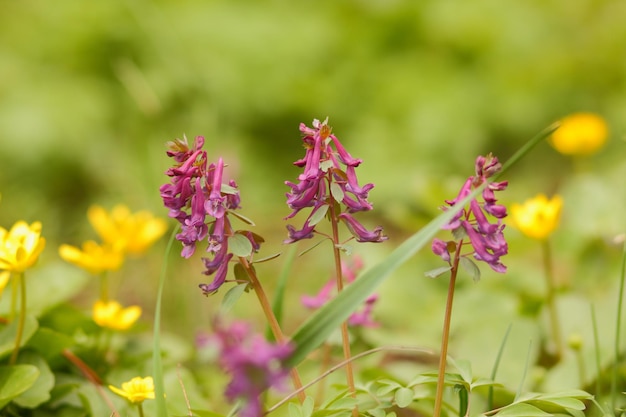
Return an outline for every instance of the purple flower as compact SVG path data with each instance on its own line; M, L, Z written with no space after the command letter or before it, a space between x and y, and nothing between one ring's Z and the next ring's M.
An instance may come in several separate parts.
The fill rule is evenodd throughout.
M447 205L452 207L470 195L473 189L487 183L482 193L482 203L475 198L470 201L469 206L460 211L443 229L450 230L463 230L467 236L473 249L472 254L476 260L486 262L494 271L502 273L506 272L506 267L500 262L500 258L508 253L508 245L503 234L505 226L501 221L507 214L506 209L503 205L499 205L495 196L495 191L501 191L507 188L508 182L489 182L488 179L498 173L501 169L501 165L496 157L490 154L486 156L479 156L476 160L474 176L469 177L454 200L446 200ZM449 263L451 258L448 249L448 243L436 238L432 244L433 252ZM490 222L488 215L495 218L495 222ZM469 254L461 254L466 257Z
M175 164L165 172L171 178L170 183L161 186L160 191L165 206L170 209L169 215L179 221L182 230L175 236L183 245L181 256L188 258L194 254L198 243L206 240L208 257L202 259L205 266L204 275L215 275L212 284L199 284L205 295L216 292L226 280L229 262L234 255L228 251L228 238L235 233L241 233L249 239L252 245L253 251L258 251L263 240L249 231L233 231L228 214L240 207L240 197L236 182L231 179L227 185L223 183L224 162L220 157L216 164L208 164L206 152L202 150L205 138L197 136L191 149L186 139L169 142L167 155L175 160Z
M264 391L271 387L279 387L290 371L283 364L294 349L288 344L272 344L268 342L260 335L251 333L248 324L241 322L236 322L225 328L217 321L215 328L215 333L211 340L217 347L219 352L219 364L232 378L225 391L226 398L231 402L240 399L244 400L245 404L239 415L243 417L262 417L263 409L259 397Z
M327 119L322 122L316 119L310 128L301 122L300 129L303 135L303 143L306 151L304 157L293 164L304 169L298 177L298 184L288 181L284 182L291 190L286 194L288 206L293 210L285 219L292 218L302 210L306 208L313 208L305 221L304 225L300 230L288 224L289 237L283 242L290 243L313 237L316 224L312 224L313 215L322 207L337 203L343 204L347 213L372 210L372 204L367 200L369 191L373 188L374 184L359 185L355 168L361 164L362 160L352 157L347 151L336 136L332 134L332 129L327 123ZM360 242L380 242L387 239L382 234L382 228L376 228L374 232L367 232L354 218L346 219L346 223L353 234ZM342 215L338 215L333 221L337 221Z
M386 240L389 238L383 234L382 227L378 226L373 231L369 231L362 225L351 215L347 213L341 213L338 217L345 222L348 228L358 242L381 242Z
M336 288L336 278L331 278L315 296L311 296L305 295L301 297L301 301L304 306L310 309L316 309L321 307L333 298ZM378 298L378 294L373 294L366 299L365 304L362 309L354 313L349 317L348 321L350 325L354 326L373 327L377 327L379 324L372 319L372 310ZM341 263L343 280L348 284L352 283L356 278L357 274L363 267L363 262L361 258L356 256L351 266L344 262Z

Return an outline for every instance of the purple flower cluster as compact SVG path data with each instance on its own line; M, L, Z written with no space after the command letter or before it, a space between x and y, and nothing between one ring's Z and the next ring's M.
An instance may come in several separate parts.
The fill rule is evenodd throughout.
M219 353L219 365L233 377L226 388L225 393L226 398L232 402L237 399L243 399L246 403L240 414L243 417L260 417L264 414L259 396L270 387L279 387L290 371L283 366L283 361L289 357L293 350L292 346L285 344L270 344L260 335L251 333L248 325L243 322L236 322L225 328L218 322L215 329L215 333L208 342L215 345Z
M301 122L300 130L303 134L303 141L306 152L304 157L293 164L304 169L303 173L299 175L297 184L286 180L285 184L291 188L291 192L286 194L288 206L293 210L285 219L293 218L302 209L311 207L312 209L302 228L297 229L290 225L286 225L290 236L284 243L292 243L299 240L313 237L317 221L324 217L317 212L323 210L322 214L326 213L330 204L339 203L345 205L346 211L338 215L338 219L344 221L352 234L359 242L381 242L387 239L383 234L382 227L376 227L373 231L369 231L354 218L352 213L372 210L372 205L367 200L369 191L373 188L374 184L359 185L355 170L363 160L354 158L348 153L332 131L326 120L322 122L316 119L311 129Z
M462 230L467 235L473 248L473 256L477 260L486 262L494 271L502 273L506 272L506 266L500 262L500 257L508 253L508 245L503 234L505 226L501 221L507 214L506 207L498 204L494 192L504 190L508 186L508 181L496 182L491 182L487 180L501 170L501 165L496 157L490 154L486 156L480 156L476 159L475 168L476 175L469 177L462 187L457 197L453 200L445 200L451 208L464 199L476 188L487 183L482 193L482 203L476 199L472 199L469 204L469 208L463 208L443 229L450 230ZM450 263L449 243L436 238L431 245L434 253L442 257L446 262ZM492 224L488 219L487 215L493 216L497 220Z
M374 327L378 327L379 323L375 322L372 317L372 312L374 305L378 299L378 294L372 294L366 299L365 304L362 309L352 314L348 319L348 323L353 326ZM301 301L304 306L311 309L316 309L321 307L333 298L336 288L335 278L332 278L324 285L317 295L313 296L302 296ZM342 275L347 284L354 282L358 273L363 267L363 260L359 257L355 257L354 262L350 265L344 262L341 263Z
M236 182L231 180L226 184L222 183L224 164L220 157L216 164L207 162L207 154L202 148L204 141L203 137L197 135L190 149L186 138L168 143L167 155L177 162L165 172L171 179L170 183L161 186L160 191L165 207L169 208L169 216L177 219L181 226L181 232L175 236L183 245L181 256L188 258L194 254L197 243L207 239L207 251L210 256L202 259L206 268L203 274L216 276L211 284L200 284L203 294L215 293L225 281L229 262L234 255L228 251L228 238L233 232L227 212L240 208L240 198ZM258 250L259 246L252 233L245 234L251 242L253 249Z

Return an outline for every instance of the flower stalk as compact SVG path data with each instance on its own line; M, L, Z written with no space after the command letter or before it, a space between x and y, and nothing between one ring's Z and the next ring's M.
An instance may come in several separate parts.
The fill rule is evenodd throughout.
M463 241L461 240L457 246L450 274L450 278L447 296L442 335L438 372L438 376L433 417L439 417L441 413L445 375L449 337L455 286Z
M18 320L18 323L13 351L9 361L10 366L16 363L19 352L21 341L23 334L25 324L26 310L26 287L25 283L24 272L17 274L16 278L19 294L20 292L20 308Z
M560 328L557 307L555 302L556 298L556 287L552 264L552 253L549 241L547 238L542 241L542 258L545 275L547 291L546 298L546 303L548 308L551 332L553 339L557 360L561 358L563 353L563 345Z
M338 294L343 290L343 275L341 263L341 255L339 247L339 238L338 223L336 213L336 205L331 203L329 209L331 220L331 225L333 236L333 251L335 266L335 271L337 288ZM353 398L356 398L356 392L352 364L350 360L351 354L350 342L348 330L348 320L345 320L341 326L342 345L344 357L346 361L346 380L350 393ZM353 410L353 416L358 417L358 409L356 406Z

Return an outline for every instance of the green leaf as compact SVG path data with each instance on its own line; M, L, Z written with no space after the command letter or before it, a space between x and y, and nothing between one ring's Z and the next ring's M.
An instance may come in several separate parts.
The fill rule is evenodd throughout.
M52 308L68 300L77 294L89 283L91 283L93 278L79 269L61 261L57 263L51 263L28 272L26 279L27 292L28 298L28 314L38 317ZM0 300L0 315L7 315L10 311L10 301L11 297L3 297ZM45 281L45 285L41 284Z
M436 278L445 273L451 270L453 268L450 266L444 266L425 272L425 276L429 277L430 278Z
M340 202L344 199L344 193L340 185L335 182L332 182L330 188L331 194L333 197L335 201Z
M25 346L35 349L43 356L45 360L49 360L54 357L61 354L63 350L74 345L74 340L67 335L45 327L40 327Z
M460 264L463 269L468 273L469 273L472 278L474 282L478 282L481 277L481 272L479 268L474 261L469 258L465 256L460 256Z
M457 384L454 388L455 392L457 392L459 397L459 416L463 416L467 415L468 408L469 404L469 397L467 388L463 385Z
M231 251L235 256L240 257L246 257L253 253L253 247L251 242L247 237L240 233L236 233L228 238L228 246Z
M34 385L14 399L13 402L24 408L33 409L47 401L51 398L51 392L55 383L55 378L49 367L47 362L39 354L32 351L22 351L18 358L18 364L33 365L39 370L39 375Z
M195 417L224 417L222 414L216 413L212 411L204 410L192 409L191 411Z
M459 375L466 384L465 384L468 388L471 384L473 379L472 372L471 363L467 360L455 360L452 358L448 358L448 362L454 366L459 371Z
M524 403L516 403L506 407L495 415L501 417L548 417L552 416L552 415L543 411L538 408L528 404Z
M220 311L224 313L230 311L244 292L248 284L246 283L242 283L231 288L227 291L222 300L220 307Z
M36 382L40 372L36 366L30 365L21 365L4 366L0 366L0 409L3 407L16 397L30 388Z
M414 396L414 392L411 388L402 387L395 392L395 402L398 407L403 408L407 407L413 402Z
M311 216L309 220L309 225L313 226L317 224L322 220L323 220L327 212L329 207L328 205L323 205L325 206L322 206L316 211Z
M13 351L16 337L18 320L13 320L11 323L0 331L0 358L7 356ZM21 340L20 347L25 345L35 333L38 327L38 321L33 315L27 315L25 319L23 332Z
M245 223L252 226L255 226L255 223L249 218L234 210L229 210L228 213L229 215L233 215L234 216Z

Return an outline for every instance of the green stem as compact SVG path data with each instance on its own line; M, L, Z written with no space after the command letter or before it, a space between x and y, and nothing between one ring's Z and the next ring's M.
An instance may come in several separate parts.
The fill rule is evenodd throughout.
M108 303L109 299L108 284L108 280L107 271L103 271L100 277L100 300L104 303Z
M617 384L618 370L620 358L620 336L621 322L623 299L626 276L626 243L625 241L623 248L622 262L620 276L620 286L618 296L618 301L617 312L614 353L615 357L612 368L611 385L611 406L614 411L616 406Z
M335 201L331 199L331 202L329 207L332 231L333 235L333 251L335 266L335 271L337 290L339 294L343 290L343 278L341 262L341 255L339 245L338 214L336 208ZM354 380L354 374L351 360L350 362L351 352L348 328L348 320L345 320L341 325L341 331L344 360L347 361L345 368L348 388L352 397L356 399L356 390ZM358 408L355 406L352 413L354 417L358 417Z
M143 407L141 402L137 404L139 417L144 417Z
M153 365L153 373L155 392L156 412L158 417L167 417L162 361L161 356L160 335L162 302L164 286L166 277L169 257L174 240L178 230L176 227L171 234L166 247L164 259L160 273L157 294L153 327L153 355L152 359Z
M600 398L600 393L601 389L600 386L601 364L601 360L599 346L600 347L595 309L592 303L590 306L593 332L594 341L595 359L596 371L595 386L595 390L594 394L596 398Z
M457 276L461 250L463 244L462 240L458 242L451 271L445 311L441 348L438 372L438 376L433 417L439 417L441 413L443 394L445 375L449 335L454 294L456 278Z
M12 291L11 292L11 302L9 320L13 321L16 315L17 307L17 302L19 287L19 283L17 282L18 278L14 279L12 279L11 286Z
M15 342L14 347L9 363L11 365L15 364L18 356L20 346L22 339L24 329L26 313L26 292L25 277L23 271L16 276L18 282L20 295L20 312L19 316Z
M558 313L555 301L556 297L556 288L552 265L552 257L550 244L548 239L542 240L542 247L543 263L547 288L546 301L548 307L550 319L551 331L556 351L557 359L558 361L562 357L563 349L563 345L559 323Z

